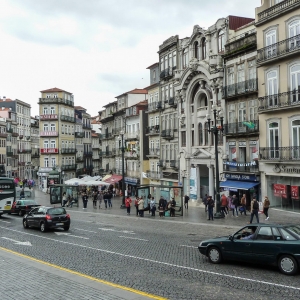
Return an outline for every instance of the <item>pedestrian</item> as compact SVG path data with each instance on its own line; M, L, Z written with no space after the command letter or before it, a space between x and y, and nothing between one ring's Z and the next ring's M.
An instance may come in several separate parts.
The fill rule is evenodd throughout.
M155 216L156 206L155 200L153 196L150 201L150 204L151 216Z
M105 209L107 209L108 196L108 192L105 192L103 196L104 203L105 205Z
M103 196L102 191L98 191L97 198L97 199L99 203L99 209L101 209L102 199L103 201Z
M138 206L139 212L140 217L144 217L144 202L143 197L141 197L138 202Z
M164 204L164 215L165 217L167 210L168 212L168 201L167 200L163 198Z
M226 208L228 204L227 199L228 198L224 195L226 194L222 194L221 199L221 213L223 213L224 217L227 216Z
M83 205L83 209L86 209L87 207L88 197L86 193L87 192L83 192L82 197Z
M236 213L236 217L238 217L238 211L239 201L236 195L233 195L232 199L232 203L234 207L233 209L234 209Z
M241 199L241 207L243 210L241 212L241 216L244 211L244 215L247 216L246 211L246 194L243 194L242 198Z
M127 209L127 215L131 215L130 214L131 205L132 201L131 199L128 195L125 200L125 206Z
M138 207L139 197L136 197L135 202L136 212L136 216L138 216L139 215L139 211Z
M214 220L213 213L214 203L214 199L213 201L212 196L208 196L207 198L207 202L208 216L208 220Z
M205 212L207 212L207 203L208 197L206 193L203 199L203 203L205 206Z
M20 200L25 198L25 192L23 187L20 192Z
M162 217L164 216L164 212L165 208L164 206L165 202L162 196L161 195L158 206L159 208L159 216Z
M112 195L113 193L113 197L116 197L116 188L114 186L112 191L113 191Z
M64 192L62 198L62 207L65 207L68 201L67 199L66 192Z
M112 190L109 190L107 199L108 201L108 208L112 208L112 196L113 198Z
M93 199L93 208L97 208L97 200L98 194L95 190L93 193L93 197L92 195Z
M268 197L266 196L265 196L263 204L263 211L266 217L265 221L266 220L270 219L269 218L268 212L270 205L270 201Z
M170 202L170 217L175 217L175 212L176 202L173 196L172 199Z
M257 223L259 223L259 218L258 214L259 208L259 204L257 200L255 199L257 198L253 198L253 200L251 202L251 213L250 224L252 223L254 215L256 216Z
M185 195L184 198L184 203L185 209L188 209L188 201L190 200L189 196Z
M232 215L234 218L235 214L235 207L232 200L232 197L229 195L227 198L228 207L231 212L232 210Z

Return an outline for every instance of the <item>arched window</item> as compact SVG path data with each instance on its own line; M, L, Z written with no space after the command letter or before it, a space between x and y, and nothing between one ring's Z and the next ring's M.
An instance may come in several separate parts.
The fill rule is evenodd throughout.
M278 122L273 122L268 125L269 136L270 158L279 158L279 126Z
M204 38L202 38L201 43L201 50L202 60L206 59L206 39Z
M223 52L224 51L225 41L225 34L223 30L220 30L218 36L218 48L219 52Z
M203 145L203 128L202 123L199 123L198 126L198 132L199 138L198 143L199 141L199 146Z
M188 60L188 49L185 49L183 52L183 68L184 70L187 66Z
M194 58L197 58L198 60L199 56L198 50L199 46L198 48L199 45L197 40L194 44Z

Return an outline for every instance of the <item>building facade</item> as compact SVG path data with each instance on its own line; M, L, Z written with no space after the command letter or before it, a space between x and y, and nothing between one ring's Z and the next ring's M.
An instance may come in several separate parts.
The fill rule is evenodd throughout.
M6 126L6 121L4 118L0 118L0 177L4 176L5 177L7 175L6 170L7 169L6 162L7 164L6 157L7 137Z
M299 58L300 48L299 36L300 32L300 1L269 1L263 0L261 6L256 9L257 47L257 57L259 96L258 108L260 129L259 148L261 179L261 188L262 196L268 195L271 199L272 207L278 207L291 210L300 210L299 188L300 170L300 100L300 62Z
M31 135L30 133L31 139L31 175L34 180L37 179L37 173L39 168L40 158L40 150L39 123L39 116L34 117L31 117Z

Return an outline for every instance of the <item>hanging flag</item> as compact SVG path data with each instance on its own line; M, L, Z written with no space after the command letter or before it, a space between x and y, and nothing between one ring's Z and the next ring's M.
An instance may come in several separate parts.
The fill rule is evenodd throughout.
M142 177L144 178L148 178L147 173L143 172L142 173Z
M246 121L242 123L250 129L254 129L255 128L255 124L252 122L246 122Z

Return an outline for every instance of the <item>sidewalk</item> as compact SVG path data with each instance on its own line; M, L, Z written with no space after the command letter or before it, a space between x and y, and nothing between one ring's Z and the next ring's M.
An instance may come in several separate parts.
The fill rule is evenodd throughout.
M216 219L213 221L208 221L207 216L205 212L205 208L203 204L198 205L195 202L190 204L188 210L183 207L183 216L172 218L168 217L160 218L157 212L155 217L151 217L146 211L144 214L144 218L150 219L170 221L178 222L191 223L218 225L223 225L236 226L240 227L247 224L250 220L250 213L246 212L248 216L240 215L237 217L233 217L231 211L226 218ZM80 212L97 213L122 216L130 218L136 217L136 210L134 206L131 207L131 215L127 216L126 209L121 209L122 199L121 197L116 197L112 199L112 209L104 209L104 201L102 201L102 209L94 209L92 199L88 201L87 209L83 210L82 202L79 198L79 207L74 206L71 208L66 208L68 212L75 211ZM260 213L259 218L261 223L294 223L300 224L300 213L293 212L270 208L269 211L269 220L265 222L265 216ZM50 195L39 190L35 190L36 202L42 205L50 205ZM255 216L253 222L256 222Z

